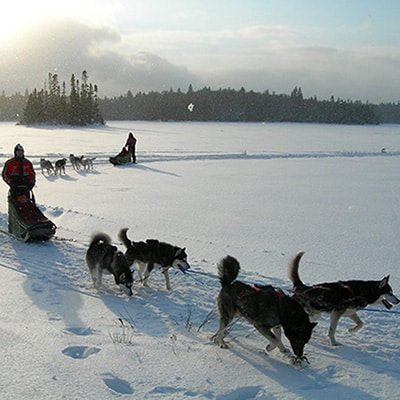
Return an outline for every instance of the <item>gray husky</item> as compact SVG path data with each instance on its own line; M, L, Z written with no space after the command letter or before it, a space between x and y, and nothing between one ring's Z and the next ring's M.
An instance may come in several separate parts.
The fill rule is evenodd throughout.
M98 233L93 236L89 247L86 254L86 262L94 284L96 287L100 287L102 283L102 274L104 273L113 275L116 283L128 296L132 296L132 287L133 279L129 264L125 256L116 246L112 245L110 237L104 233Z
M127 236L128 229L124 228L120 232L118 237L127 248L125 255L130 265L135 263L139 268L138 272L139 278L145 287L147 284L147 280L151 272L155 268L160 268L165 278L167 290L171 290L168 272L169 268L174 268L185 272L190 267L187 261L187 255L185 249L163 242L153 239L147 239L144 243L143 241L137 242L131 241Z
M316 324L311 323L308 316L299 303L281 291L269 285L265 286L252 286L236 280L240 269L240 264L234 257L227 256L218 263L218 272L221 288L217 302L217 306L219 314L219 327L212 339L223 348L228 347L224 339L226 329L235 317L244 317L270 342L265 349L270 351L277 347L282 353L287 351L281 340L281 327L283 328L284 334L288 338L295 356L292 361L297 364L303 360L307 360L303 353L305 346L311 338L312 330Z
M294 286L294 298L302 304L309 315L312 321L316 321L320 316L322 312L330 313L330 324L328 335L331 345L335 346L339 344L335 338L335 333L339 319L343 316L348 316L356 325L348 330L351 332L356 332L364 325L357 314L357 309L366 307L370 304L377 303L382 303L386 308L390 309L393 304L398 304L399 300L393 293L392 289L388 282L390 277L388 275L379 281L367 280L359 280L341 281L326 283L321 283L310 286L305 285L302 281L298 272L300 260L305 252L299 252L291 261L289 265L288 275Z
M82 168L83 166L83 165L82 161L84 156L82 156L78 157L71 153L69 157L69 158L74 170L79 170L81 166Z
M67 159L65 158L61 159L60 159L55 162L55 173L56 175L60 175L63 173L65 176L65 168Z

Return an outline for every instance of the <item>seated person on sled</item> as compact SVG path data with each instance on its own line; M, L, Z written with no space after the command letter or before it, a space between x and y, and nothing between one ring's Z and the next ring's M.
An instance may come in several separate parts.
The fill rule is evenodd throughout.
M10 187L9 195L10 199L15 200L24 197L29 199L31 197L31 193L36 181L36 175L32 163L24 157L24 148L19 144L17 144L14 149L14 157L6 161L2 173L2 178Z
M110 157L109 160L112 164L117 165L119 165L127 163L131 161L131 155L129 151L124 146L121 151L118 155L114 157Z

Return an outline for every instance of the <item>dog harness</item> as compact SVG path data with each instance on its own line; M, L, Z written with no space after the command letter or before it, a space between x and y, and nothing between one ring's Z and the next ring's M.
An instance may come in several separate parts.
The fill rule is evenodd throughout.
M237 298L239 300L241 300L246 297L250 295L250 293L246 292L248 293L241 294L243 295L238 295ZM260 292L261 290L260 288L254 285L255 286L251 286L252 289L257 292Z

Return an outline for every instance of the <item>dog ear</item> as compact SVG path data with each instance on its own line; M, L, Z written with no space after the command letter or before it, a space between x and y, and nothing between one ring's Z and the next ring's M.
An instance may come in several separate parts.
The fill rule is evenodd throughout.
M178 248L175 254L175 257L179 256L181 254L182 250L183 249Z
M390 275L388 275L382 279L379 284L379 288L383 288L384 286L388 284Z

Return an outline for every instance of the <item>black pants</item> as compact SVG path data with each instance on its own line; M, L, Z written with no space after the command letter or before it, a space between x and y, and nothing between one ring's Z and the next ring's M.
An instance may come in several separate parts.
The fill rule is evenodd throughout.
M27 186L11 186L10 189L9 194L12 199L15 199L22 195L24 195L28 197L28 198L32 197L30 195L30 188L29 190Z
M134 147L130 149L132 161L134 163L136 163L136 160L135 149Z

